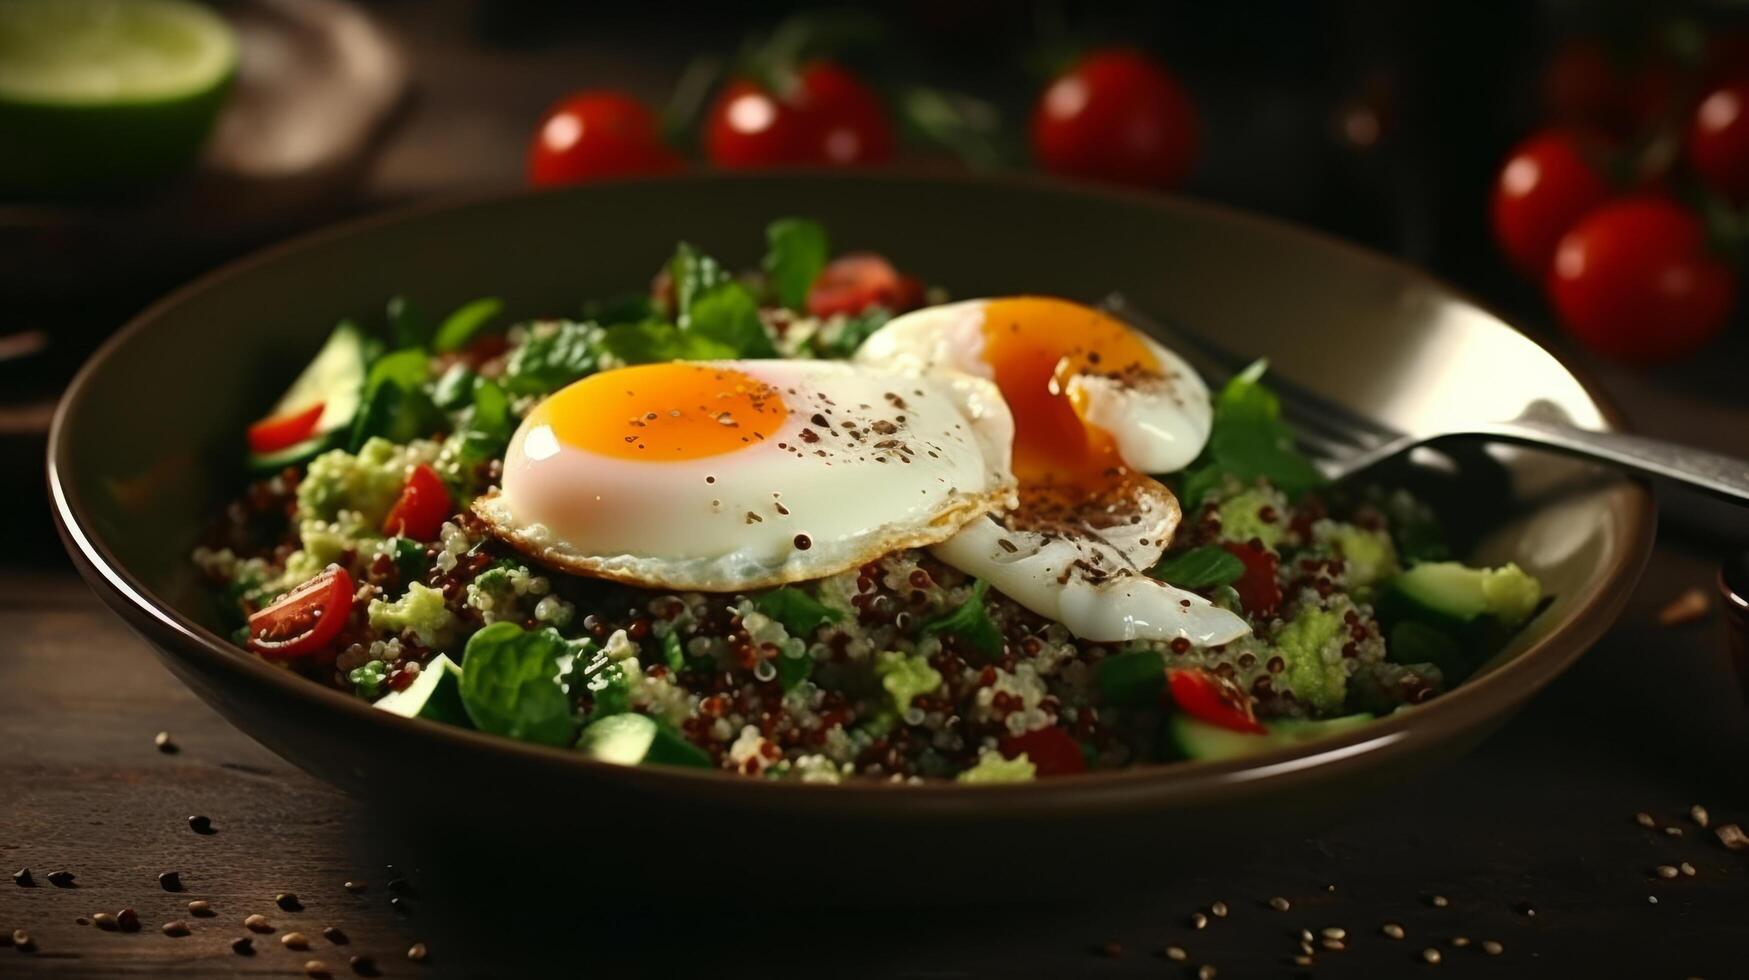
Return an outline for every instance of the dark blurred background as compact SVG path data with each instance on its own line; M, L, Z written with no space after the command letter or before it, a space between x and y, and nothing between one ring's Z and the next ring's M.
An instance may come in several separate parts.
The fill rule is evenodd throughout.
M609 5L507 0L388 0L359 4L234 0L216 5L242 38L242 71L200 163L185 174L116 196L0 195L0 432L8 441L6 472L35 487L40 434L56 392L96 342L155 297L226 260L310 227L411 202L526 186L530 145L547 109L576 89L616 88L652 108L690 167L710 167L698 138L715 84L757 62L774 37L815 20L809 44L851 70L881 96L901 141L890 168L1037 171L1027 132L1033 108L1053 76L1112 44L1144 51L1188 94L1202 134L1189 176L1167 190L1279 216L1408 259L1463 287L1592 373L1652 432L1698 440L1694 431L1659 432L1674 405L1685 430L1749 430L1739 375L1749 362L1741 304L1702 352L1669 363L1599 356L1558 328L1541 284L1514 273L1493 240L1488 204L1504 158L1523 137L1582 113L1638 160L1668 157L1713 79L1748 73L1749 5L1725 0L1694 4L1539 2L1252 4L898 2L844 14L800 3ZM956 110L925 139L912 112L919 90ZM1674 193L1701 215L1679 163L1664 161ZM48 540L41 512L17 519L27 540ZM1749 438L1729 435L1702 440L1749 455Z

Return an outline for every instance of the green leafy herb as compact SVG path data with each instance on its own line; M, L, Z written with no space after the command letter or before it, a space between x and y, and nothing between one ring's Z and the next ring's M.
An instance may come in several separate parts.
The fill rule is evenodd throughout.
M422 580L428 569L425 544L410 538L397 536L390 539L387 543L389 551L403 582Z
M480 730L547 745L570 745L575 738L577 723L570 698L560 684L561 658L573 653L573 648L552 628L528 632L511 622L496 622L485 627L470 638L466 646L461 683L462 702L470 718Z
M632 323L650 319L660 319L663 315L656 307L648 292L623 294L603 300L588 301L582 305L581 314L583 320L606 324Z
M759 317L757 301L746 287L734 281L716 260L682 242L670 264L670 273L675 285L676 305L676 324L682 332L713 341L733 351L734 357L775 357L776 350Z
M606 662L604 657L597 655L591 666L596 669L587 670L585 686L592 696L592 707L588 717L593 720L630 711L630 683L619 663Z
M1095 682L1104 704L1118 706L1142 706L1158 704L1166 683L1164 660L1158 652L1144 649L1124 652L1102 659L1095 668Z
M371 436L381 436L398 443L429 435L446 427L447 422L425 391L430 372L428 358L422 350L410 348L391 352L376 359L367 374L361 408L353 423L348 442L349 451L356 452Z
M683 332L674 324L659 320L647 320L642 322L619 324L605 329L600 340L600 349L629 364L659 363L675 360L731 359L738 355L737 349L702 336Z
M1221 471L1247 481L1265 479L1293 498L1322 484L1324 478L1295 447L1292 433L1281 420L1279 400L1258 381L1268 365L1263 361L1258 361L1230 380L1217 397L1207 455Z
M756 609L765 615L782 623L791 636L805 640L811 638L817 629L824 625L841 620L844 615L841 611L825 605L801 589L785 586L758 595L753 600Z
M792 310L803 311L809 288L826 265L829 257L829 242L823 226L814 221L798 218L786 218L771 222L766 231L768 250L763 262L770 289L781 305Z
M1219 465L1213 462L1208 462L1186 470L1180 485L1180 495L1185 512L1193 511L1201 506L1208 494L1220 486L1227 476Z
M995 658L1001 654L1003 643L1000 631L989 615L984 601L988 588L988 582L981 580L975 582L968 599L954 610L925 624L924 629L925 634L951 633L961 638L968 647L988 658Z
M602 329L594 323L563 321L533 331L524 343L512 351L507 361L502 382L507 391L517 394L546 394L594 372L598 366Z
M814 659L805 653L801 656L793 657L781 653L776 659L776 669L781 688L786 692L792 690L799 684L810 677L814 666Z
M1219 545L1208 545L1166 557L1150 571L1153 577L1183 589L1199 589L1232 583L1242 577L1245 569L1242 560Z
M459 362L454 364L437 380L432 389L431 396L437 407L446 411L454 411L460 409L471 403L474 385L478 379L478 375L465 364Z
M437 329L432 342L433 349L440 354L462 350L500 314L504 305L500 299L488 297L474 300L461 306L451 313Z
M396 348L423 348L431 338L431 328L429 320L421 309L405 296L397 294L388 301L386 312L390 335Z
M672 630L662 637L662 647L665 665L671 670L677 672L685 668L685 658L683 646L678 632Z

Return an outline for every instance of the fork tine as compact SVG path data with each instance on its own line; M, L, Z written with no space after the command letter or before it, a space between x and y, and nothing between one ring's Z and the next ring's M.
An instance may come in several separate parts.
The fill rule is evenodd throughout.
M1404 434L1323 397L1279 374L1270 376L1269 386L1281 402L1284 418L1304 443L1317 444L1320 454L1333 458L1351 454L1354 449L1369 450L1401 440ZM1220 385L1251 362L1195 334L1136 309L1122 294L1112 293L1102 304L1109 312L1136 325L1170 345L1213 383Z

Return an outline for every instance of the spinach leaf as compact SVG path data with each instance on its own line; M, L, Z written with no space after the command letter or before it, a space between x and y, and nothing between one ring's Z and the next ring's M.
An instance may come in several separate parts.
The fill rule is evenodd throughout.
M975 582L970 597L956 609L925 624L923 628L925 634L952 633L960 637L970 648L988 658L995 658L1001 654L1003 643L1000 631L990 617L984 601L988 588L988 582L981 580Z
M1200 507L1208 494L1218 488L1227 476L1217 463L1208 462L1186 470L1180 484L1179 494L1181 498L1184 512L1188 514Z
M439 408L448 411L459 410L470 404L474 387L478 379L478 375L461 362L453 364L437 381L432 388L432 399Z
M755 607L763 614L783 624L792 637L807 640L823 625L843 619L842 611L827 606L799 588L785 586L758 595L753 600Z
M780 654L775 660L778 679L782 690L786 692L793 690L797 685L811 676L814 665L813 657L805 653L798 657L791 657L786 654Z
M474 300L461 306L451 313L437 329L432 342L433 349L439 353L455 352L465 347L503 310L503 303L500 299L488 297Z
M404 295L397 295L388 300L386 315L392 340L397 348L423 348L431 338L431 324L423 311Z
M420 349L410 348L390 352L377 359L367 374L361 408L354 421L348 440L348 450L356 453L370 437L379 436L402 443L442 430L448 423L424 390L429 378L428 356Z
M549 393L597 370L602 331L596 324L562 321L531 332L529 338L512 352L506 364L503 385L511 393L536 395Z
M592 300L584 303L581 308L581 319L608 324L627 323L662 317L660 313L648 292L624 294L603 300Z
M1157 651L1144 649L1123 652L1103 659L1095 666L1094 679L1104 704L1118 706L1140 706L1157 705L1166 685L1165 662Z
M575 738L577 723L571 700L559 683L560 658L571 652L571 646L555 630L526 631L511 622L496 622L475 633L466 645L460 691L468 716L480 730L547 745L568 746Z
M491 380L482 378L475 384L471 404L461 415L456 430L462 458L472 462L481 462L502 455L514 430L514 424L507 395L500 386Z
M641 322L620 324L604 329L599 342L599 349L629 364L657 363L675 360L731 359L739 354L735 348L698 335L685 333L673 324L658 320L647 320Z
M799 312L804 309L807 292L827 263L829 255L829 244L825 230L818 222L800 218L785 218L772 222L766 229L768 250L762 264L770 289L782 306Z
M1213 423L1207 455L1219 469L1247 481L1264 478L1291 497L1296 497L1324 483L1323 477L1295 447L1292 433L1281 419L1278 399L1258 381L1267 366L1265 361L1258 361L1230 380L1216 398Z
M1178 554L1164 557L1151 571L1151 576L1183 589L1199 589L1232 583L1242 577L1245 569L1242 561L1226 549L1216 545L1207 545Z

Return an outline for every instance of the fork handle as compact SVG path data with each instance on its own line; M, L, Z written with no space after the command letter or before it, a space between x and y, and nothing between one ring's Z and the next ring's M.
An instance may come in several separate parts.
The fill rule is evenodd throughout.
M1614 432L1594 431L1555 423L1523 420L1478 426L1474 433L1505 441L1546 448L1596 460L1643 474L1677 481L1741 504L1749 504L1749 461L1662 440Z

